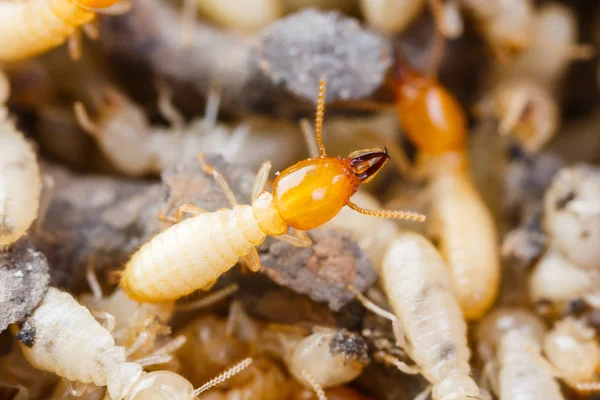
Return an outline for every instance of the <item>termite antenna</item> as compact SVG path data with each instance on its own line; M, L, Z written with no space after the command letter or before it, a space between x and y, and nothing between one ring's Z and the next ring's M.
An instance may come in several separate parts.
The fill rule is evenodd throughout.
M218 290L199 299L185 303L176 305L175 308L178 311L192 311L200 309L205 308L222 300L237 292L240 286L234 283L222 289Z
M405 211L379 210L366 209L359 206L351 202L347 202L347 206L353 210L362 214L370 216L381 217L389 219L400 219L421 222L425 221L426 217L422 214L413 212Z
M326 157L326 152L322 137L322 132L324 116L325 105L326 81L324 78L320 79L318 99L317 104L317 108L315 122L315 134L319 150L319 152L322 157Z
M197 396L207 390L219 384L224 382L242 371L249 366L253 362L253 358L246 358L237 364L233 366L216 377L212 379L197 389L193 391L191 397L193 398Z
M301 372L304 378L311 386L317 396L318 400L327 400L326 394L325 393L323 389L317 382L307 371L303 369Z
M87 133L93 136L99 137L102 133L101 128L97 124L93 122L88 113L85 107L82 102L78 101L74 103L73 107L76 120L81 128Z

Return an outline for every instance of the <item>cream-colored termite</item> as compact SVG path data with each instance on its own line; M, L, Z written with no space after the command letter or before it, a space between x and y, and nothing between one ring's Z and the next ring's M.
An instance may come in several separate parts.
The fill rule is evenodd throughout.
M581 299L592 305L600 306L598 301L600 280L600 271L583 269L576 266L559 253L555 248L550 248L536 264L530 275L528 284L530 300L535 304L541 305L550 302L553 308L557 311L565 310L570 301Z
M550 245L554 247L567 259L577 267L589 269L596 269L600 268L600 218L600 170L594 167L582 164L564 168L557 173L544 196L544 227L551 240Z
M175 217L176 224L156 236L138 250L127 264L121 278L121 287L132 299L145 302L161 302L173 300L189 294L196 290L209 288L224 273L233 267L242 258L252 271L260 270L260 261L256 248L269 235L298 246L310 246L311 240L302 232L321 226L332 218L346 205L357 212L372 216L423 221L425 216L410 212L364 209L351 202L350 198L363 182L367 182L377 174L389 157L387 152L377 149L368 149L355 152L346 158L328 157L322 141L322 129L325 99L325 81L321 79L315 130L321 157L301 161L289 167L278 175L273 184L273 193L264 190L270 169L270 162L263 163L257 175L252 194L253 205L238 205L235 196L220 173L205 162L202 154L198 158L205 172L213 176L226 194L233 208L208 213L194 205L187 204L180 207ZM181 221L184 213L194 213L195 217ZM296 235L287 234L289 226L297 231Z
M5 105L9 95L9 83L4 73L0 70L0 250L14 242L26 232L38 215L41 191L41 184L40 173L36 155L32 147L9 118L8 111Z
M174 166L183 159L190 158L201 152L219 152L228 161L256 165L257 161L274 152L279 154L272 159L275 167L285 166L288 161L296 157L301 135L292 123L258 117L249 118L232 130L228 125L217 122L219 103L219 93L213 89L209 94L204 117L186 123L183 117L171 103L169 90L159 86L159 110L170 123L171 127L161 127L151 126L142 108L135 104L123 94L111 88L105 91L107 103L101 107L100 113L95 122L91 120L82 103L78 102L74 105L75 115L81 127L88 133L95 138L105 154L119 171L130 176L138 176L162 173L164 169Z
M475 335L477 342L479 355L485 363L482 377L491 387L501 400L513 400L517 399L540 400L544 399L563 400L560 389L551 372L540 360L539 352L546 330L544 323L532 313L524 309L518 308L500 308L485 316L478 324Z
M110 332L100 325L88 310L67 293L51 287L40 305L24 323L20 329L14 325L11 329L19 337L27 336L27 340L21 339L21 348L26 359L36 368L54 373L69 380L84 383L92 383L98 386L106 386L111 399L116 400L137 400L150 399L153 394L171 395L178 400L193 400L197 394L207 389L210 385L194 390L191 384L184 378L172 372L164 371L144 372L142 368L146 361L126 362L127 349L116 345ZM237 370L251 363L249 359L234 367ZM156 359L148 357L148 363L157 363Z
M384 311L379 314L393 321L397 342L416 363L416 367L411 367L387 354L381 354L380 359L396 366L403 372L423 375L431 384L431 388L423 393L423 398L431 391L434 400L462 400L480 398L480 390L471 377L471 370L469 364L470 353L467 343L467 326L453 288L448 268L440 255L432 244L420 235L413 233L402 233L393 241L384 258L382 269L382 283L395 315ZM369 309L376 311L365 298L359 297Z
M511 58L514 53L518 53L530 45L533 26L534 12L533 2L529 0L461 0L461 4L475 19L479 29L496 56L503 60Z
M271 329L268 327L260 334L257 348L259 352L263 349L283 360L291 373L296 380L308 388L312 388L318 393L324 389L350 382L360 375L369 361L367 353L367 344L361 336L345 330L337 330L329 328L315 327L312 334L307 334L299 329L285 326L280 327L276 326Z
M69 37L78 38L78 27L83 26L94 20L97 12L108 12L117 7L118 0L26 0L28 1L12 2L4 1L0 2L0 18L3 22L0 26L0 61L16 61L32 57L60 45Z
M544 338L543 347L545 355L554 368L555 376L563 380L575 389L583 391L600 390L600 382L597 382L598 378L597 370L600 365L600 346L597 341L595 330L586 325L584 321L571 317L567 317L557 322Z

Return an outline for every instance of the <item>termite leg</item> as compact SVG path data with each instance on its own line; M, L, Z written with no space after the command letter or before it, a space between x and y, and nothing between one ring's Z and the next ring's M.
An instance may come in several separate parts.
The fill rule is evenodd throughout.
M103 298L103 294L95 272L95 257L92 253L88 258L86 269L86 279L95 300L100 300Z
M275 238L282 241L297 247L310 247L313 242L309 235L304 231L296 230L292 229L293 234L285 233L281 235L275 236Z
M165 354L163 355L153 355L145 357L140 358L132 361L142 366L143 367L151 366L163 364L170 362L173 358L173 357L174 356Z
M317 396L318 400L327 400L327 398L323 389L316 381L307 371L303 369L301 372L304 378L311 386Z
M81 37L81 32L79 29L75 29L72 34L68 36L67 43L67 47L70 59L74 61L79 60L81 57L82 52Z
M102 326L110 333L112 333L116 325L116 321L114 316L111 314L107 312L103 311L95 311L91 314L98 320L102 320Z
M168 216L161 212L158 213L157 216L158 219L164 222L169 222L174 224L182 221L186 213L197 215L208 212L206 210L192 203L187 203L178 207L175 213L175 217Z
M192 42L196 20L197 0L184 0L181 12L181 39L182 47L186 48L190 46Z
M388 364L395 366L399 370L404 373L411 375L417 375L421 373L420 367L414 366L410 366L404 362L399 360L395 357L387 353L382 351L378 351L378 352L374 354L374 357Z
M310 157L313 158L317 158L320 156L318 144L316 140L314 131L310 123L307 119L301 119L300 122L301 131L304 137Z
M82 102L78 101L74 103L74 112L76 120L79 125L84 131L92 136L100 137L102 133L100 126L93 122L88 113L85 107Z
M239 288L237 284L232 284L222 289L220 289L201 298L196 300L185 303L178 304L177 303L175 307L176 311L193 311L204 308L220 301L236 292Z
M162 117L166 119L174 130L181 131L185 125L185 118L174 105L172 100L173 96L172 90L167 85L167 84L161 81L156 81L155 86L158 94L157 107Z
M212 175L213 178L221 188L231 205L234 206L238 204L235 195L229 185L225 179L212 165L208 164L205 160L204 154L200 153L197 158L203 169L206 173Z
M143 332L139 334L139 335L135 340L133 344L128 348L127 349L125 354L128 357L135 353L136 351L140 349L143 344L148 340L149 336L148 332Z
M541 355L539 353L536 349L529 347L527 351L540 365L542 367L548 371L553 377L557 378L564 379L564 374L556 368L547 360Z
M55 182L53 178L49 175L42 175L42 188L38 210L38 215L35 224L35 228L36 234L49 242L55 242L55 237L51 234L45 231L43 227L52 199L55 186Z
M480 386L487 391L492 390L490 391L499 396L499 386L497 368L496 364L492 361L487 361L483 367L482 376L482 381Z
M217 121L221 95L220 91L215 83L212 83L209 91L206 104L204 118L202 122L203 128L203 132L208 132L216 126Z
M96 40L98 39L100 34L99 32L99 28L97 22L97 20L93 20L82 26L81 28L83 32L86 36L87 37L92 40Z
M253 247L247 255L241 258L241 260L245 267L249 269L250 271L257 272L261 269L261 265L260 258L257 251L256 247Z
M255 180L252 192L252 201L256 200L260 194L264 191L268 178L271 169L271 165L270 161L264 161L258 171Z
M433 386L429 385L426 389L416 396L414 400L426 400L429 396L432 390Z
M508 135L522 117L527 107L529 100L528 102L527 94L523 91L519 91L510 103L505 113L501 119L499 125L498 129L500 134L504 135Z

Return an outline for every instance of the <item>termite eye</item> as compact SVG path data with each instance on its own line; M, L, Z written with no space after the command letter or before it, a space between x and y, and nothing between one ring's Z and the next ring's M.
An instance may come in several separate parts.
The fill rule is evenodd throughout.
M353 172L362 183L368 182L373 179L389 158L386 148L382 151L381 149L365 149L363 150L355 151L349 155L350 165Z

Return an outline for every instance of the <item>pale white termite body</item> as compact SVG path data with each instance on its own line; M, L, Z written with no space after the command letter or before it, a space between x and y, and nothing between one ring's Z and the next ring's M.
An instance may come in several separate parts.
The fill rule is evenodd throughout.
M537 355L540 351L540 344L533 335L515 329L509 331L502 337L498 351L500 395L500 400L564 400L558 384L549 370L542 365Z
M250 2L231 0L205 0L198 2L193 2L199 12L213 21L226 28L250 33L258 31L283 16L283 7L282 0L257 0Z
M453 288L448 268L438 252L424 237L413 233L403 233L393 241L383 261L382 274L382 282L391 306L398 318L408 344L406 350L410 357L416 362L425 378L433 385L432 396L434 400L460 400L476 398L481 394L479 388L470 376L471 372L469 364L470 353L467 343L467 327Z
M500 258L497 234L492 215L475 187L465 164L464 155L449 152L439 157L445 158L441 162L434 160L429 164L425 159L425 164L434 169L430 174L431 210L428 227L432 236L439 240L439 248L451 271L451 276L457 296L466 319L476 319L489 309L496 298L499 289L500 271Z
M597 168L582 164L564 168L557 173L544 195L544 227L551 240L550 245L554 247L566 258L579 268L596 269L600 268L600 215L600 172Z
M126 351L124 347L116 346L113 336L96 321L88 310L67 293L51 287L42 302L25 323L34 333L34 339L30 346L21 343L21 348L26 359L36 368L54 373L71 381L94 384L98 386L106 386L112 400L133 400L152 399L152 392L165 394L171 393L176 400L190 400L194 398L192 385L181 376L168 371L144 372L141 365L133 362L126 362Z
M533 303L545 301L549 301L558 306L564 306L569 302L576 299L580 299L599 294L600 276L600 271L583 269L578 267L568 260L554 248L549 248L544 255L537 263L534 268L529 277L529 294Z
M6 77L0 70L0 248L10 245L25 233L37 217L38 213L41 191L41 184L40 173L35 152L23 135L9 118L8 111L5 106L9 93L9 85Z
M596 370L600 364L600 347L597 342L595 330L586 325L584 321L575 319L574 317L568 317L556 323L554 327L547 333L544 339L543 346L545 354L548 359L559 372L558 376L568 384L577 389L578 384L594 381L596 377Z
M95 13L88 8L101 3L100 7L107 7L117 2L117 0L111 1L79 0L28 0L24 1L0 1L0 18L3 22L0 26L0 61L16 61L28 58L61 45L67 37L73 34L77 28L95 19Z
M521 51L530 45L533 25L534 12L534 8L531 0L461 0L461 5L474 17L480 30L490 46L495 52L499 56L506 58L511 56L511 53Z
M108 103L102 107L95 123L90 120L81 104L77 104L75 108L76 115L82 127L95 138L104 153L119 171L130 176L139 176L157 174L187 158L191 158L201 152L218 152L228 161L256 165L257 160L262 160L274 154L272 161L277 168L285 166L295 156L301 137L299 130L292 124L281 121L256 117L250 118L234 128L217 121L218 99L216 94L211 94L207 103L205 116L186 123L171 106L170 110L177 115L171 117L172 127L161 127L151 125L142 108L134 103L124 95L114 90L107 91Z

